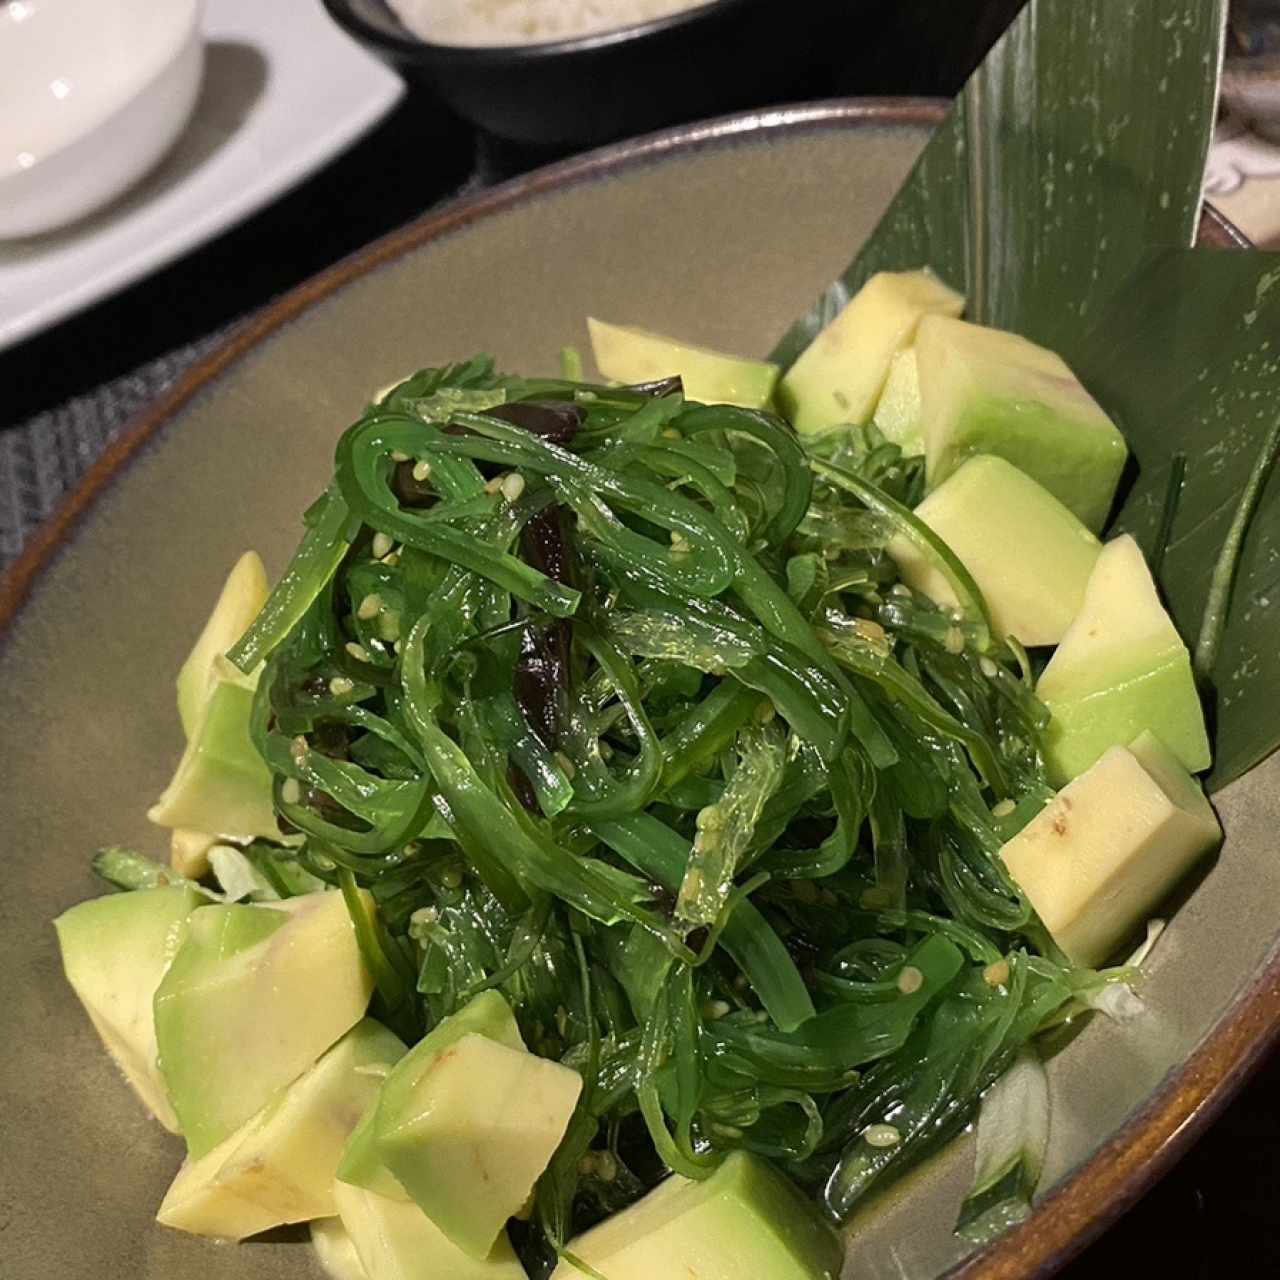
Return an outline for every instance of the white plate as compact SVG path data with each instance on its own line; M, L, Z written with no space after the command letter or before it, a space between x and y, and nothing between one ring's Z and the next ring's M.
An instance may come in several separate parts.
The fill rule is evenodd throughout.
M146 179L110 207L66 231L0 245L0 351L145 276L248 216L317 169L387 114L404 90L397 76L339 32L316 0L205 0L206 73L193 119L169 156Z

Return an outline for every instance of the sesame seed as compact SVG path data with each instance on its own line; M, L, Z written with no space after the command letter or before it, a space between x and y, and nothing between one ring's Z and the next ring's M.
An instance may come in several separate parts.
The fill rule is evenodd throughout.
M373 557L380 560L392 550L394 543L392 538L384 532L378 531L373 535L371 550Z
M884 643L887 639L887 634L883 626L873 620L858 618L854 618L853 627L862 638L875 643Z
M999 666L990 658L985 656L980 659L980 669L983 675L990 679L994 679L999 673Z
M381 563L388 567L393 567L399 563L399 553L393 552L382 558Z
M992 807L991 812L993 817L1002 818L1009 816L1014 812L1016 807L1015 802L1011 799L1006 798L1000 801Z
M502 496L510 503L517 501L524 491L526 484L524 477L514 472L504 478L501 487Z
M436 924L440 916L437 908L432 906L416 909L410 916L410 924L421 926L427 926Z
M291 740L290 749L291 758L296 762L300 762L306 758L309 748L306 738L302 735L297 735Z
M703 1012L707 1020L717 1020L727 1015L731 1009L730 1003L722 1000L711 1000L705 1004Z
M383 604L381 597L378 593L369 593L360 601L356 613L357 619L365 621L371 620L381 612Z
M567 779L571 781L576 773L576 769L573 763L567 755L560 751L555 752L555 758L561 770Z
M616 1178L618 1170L617 1161L610 1151L601 1151L596 1156L597 1174L602 1181L611 1182Z
M360 644L353 642L349 642L344 646L346 651L351 657L360 662L368 663L372 660L369 652Z
M341 697L350 694L354 688L354 683L350 678L343 676L338 676L333 678L329 682L329 687L330 693L336 697Z
M890 590L889 594L895 596L902 598L909 598L913 595L911 589L903 583L896 583Z
M872 1124L864 1130L863 1137L868 1144L877 1148L887 1148L897 1145L901 1140L901 1135L898 1129L892 1125L886 1124Z
M724 825L724 816L723 811L717 804L710 804L699 810L695 822L697 830L704 831L718 829Z
M399 611L393 610L384 610L379 618L377 627L380 637L386 641L399 641L401 629L401 616Z
M666 428L661 433L664 438L677 441L683 439L682 433L678 430L674 428Z
M431 474L431 463L426 460L420 460L415 463L411 473L414 480L421 483L427 480Z
M919 991L924 983L924 975L916 966L906 965L900 970L896 984L900 992L905 995L913 994Z
M291 805L297 805L301 799L301 786L297 779L289 778L284 781L281 790L281 797L284 802Z
M959 627L950 626L943 637L943 645L947 652L956 655L963 653L965 646L965 639L963 631Z
M390 454L391 459L398 463L409 461L409 455L399 450L393 450Z
M985 967L982 974L984 982L993 987L999 987L1007 984L1010 977L1010 967L1007 960L1001 959Z
M491 495L497 494L501 489L505 476L500 475L491 478L484 484L484 491Z

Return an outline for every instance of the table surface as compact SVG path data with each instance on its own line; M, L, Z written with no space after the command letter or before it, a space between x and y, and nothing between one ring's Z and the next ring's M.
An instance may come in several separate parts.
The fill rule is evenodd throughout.
M0 568L13 557L127 419L219 341L236 321L356 248L437 204L494 176L492 160L467 129L411 96L387 120L347 155L254 218L142 283L0 356ZM1174 1171L1063 1274L1073 1280L1119 1275L1140 1255L1147 1271L1180 1280L1218 1280L1224 1249L1247 1251L1252 1263L1241 1275L1274 1274L1280 1267L1280 1106L1280 1059L1260 1073ZM822 92L952 92L1006 19L993 11L1017 9L1019 0L981 0L983 18L968 15L962 28L966 49L941 32L931 48L918 49L910 73L869 64L819 86ZM405 154L429 155L431 165L405 166ZM352 191L379 191L378 200L352 200ZM1273 183L1280 208L1279 177Z

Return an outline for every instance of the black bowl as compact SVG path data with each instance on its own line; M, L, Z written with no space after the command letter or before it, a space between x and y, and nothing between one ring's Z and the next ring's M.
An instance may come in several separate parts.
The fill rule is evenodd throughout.
M493 136L527 146L553 148L591 145L730 110L813 96L814 72L832 62L832 44L825 36L833 19L855 8L880 7L877 0L715 0L690 11L596 35L535 45L472 48L430 44L409 33L383 0L323 0L328 12L347 32L414 82L429 87L452 109Z

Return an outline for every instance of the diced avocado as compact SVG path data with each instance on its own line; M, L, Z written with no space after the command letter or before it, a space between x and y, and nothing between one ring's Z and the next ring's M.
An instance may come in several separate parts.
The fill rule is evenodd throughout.
M54 920L67 979L83 1004L103 1043L143 1103L168 1130L178 1132L178 1119L169 1100L158 1065L153 1000L158 986L185 938L191 913L208 900L189 886L171 886L103 896L74 906Z
M313 1220L310 1227L311 1242L317 1258L325 1274L333 1280L371 1280L361 1262L353 1240L344 1226L340 1216Z
M204 1156L266 1105L277 1090L295 1080L363 1016L373 988L341 893L323 892L268 905L209 906L193 915L187 937L155 994L155 1017L160 1066L192 1160Z
M265 569L257 552L249 551L242 555L230 572L214 608L177 678L178 710L185 734L190 738L195 731L206 701L218 679L214 669L215 659L225 654L247 629L265 603L269 590Z
M510 1007L500 993L490 990L479 994L461 1009L444 1019L406 1054L352 1134L338 1166L337 1175L341 1180L391 1198L409 1199L408 1194L387 1169L377 1148L377 1110L382 1097L388 1097L388 1109L399 1111L407 1105L417 1083L429 1070L437 1056L468 1034L481 1034L513 1049L523 1050L525 1046Z
M911 344L923 317L933 313L957 317L964 309L964 298L925 269L900 273L882 272L873 275L811 343L779 381L777 397L780 405L799 433L817 433L842 424L861 424L870 420L886 384L893 358Z
M1061 641L1081 607L1090 574L1102 548L1099 542L1064 505L1028 476L999 457L981 456L968 459L949 479L921 502L914 513L944 540L969 571L984 596L998 636L1013 636L1029 647ZM940 604L953 606L957 599L935 563L901 534L888 545L906 584Z
M169 785L147 816L156 825L210 832L224 839L247 840L258 836L280 840L273 804L271 773L254 746L248 729L255 691L240 679L228 678L216 682ZM226 659L218 659L217 665L233 671Z
M1193 774L1210 766L1211 756L1202 707L1193 677L1188 651L1162 604L1139 546L1126 534L1109 542L1103 549L1087 585L1079 611L1040 678L1037 691L1052 713L1046 736L1046 760L1055 786L1079 775L1112 746L1127 742L1144 729L1153 730Z
M564 1135L583 1085L582 1077L571 1068L470 1032L439 1053L406 1093L393 1088L394 1071L379 1101L376 1136L378 1153L390 1171L427 1216L463 1252L475 1258L488 1258L506 1221L521 1209Z
M705 1181L691 1181L674 1174L638 1202L571 1241L566 1251L611 1280L653 1280L657 1277L679 1277L683 1280L833 1280L841 1273L843 1252L840 1240L796 1187L757 1157L736 1151ZM555 1269L552 1280L582 1280L581 1273L566 1260Z
M924 453L924 447L921 420L921 406L917 356L912 346L894 355L884 389L877 404L873 418L874 424L889 441L898 445L906 456L917 456Z
M1059 946L1075 964L1095 966L1106 960L1173 887L1195 861L1213 849L1221 839L1220 827L1200 787L1170 750L1152 733L1144 733L1128 747L1113 747L1068 786L1001 850L1002 859Z
M335 1175L339 1180L389 1198L408 1201L410 1197L382 1162L376 1144L378 1100L375 1096L354 1128L342 1153Z
M632 326L615 325L588 316L587 322L595 361L602 376L621 383L643 383L677 375L682 378L685 395L691 400L707 403L726 403L759 410L769 404L780 369L772 363L735 356L684 342Z
M210 833L181 828L173 828L170 837L170 866L180 875L190 879L201 879L210 872L209 852L220 840Z
M284 1087L263 1109L202 1158L184 1163L156 1215L161 1224L197 1234L239 1240L281 1224L305 1221L337 1213L332 1193L334 1175L343 1147L363 1111L375 1097L387 1073L404 1052L404 1046L394 1034L374 1020L361 1021L294 1082Z
M970 455L994 454L1006 459L1042 484L1093 532L1100 530L1106 520L1127 455L1126 443L1114 424L1058 355L1014 334L942 316L928 316L921 322L916 342L928 487L939 487Z
M527 1280L527 1275L511 1248L505 1232L499 1233L487 1257L477 1259L461 1251L414 1203L386 1198L340 1181L332 1189L344 1229L350 1239L367 1280Z

